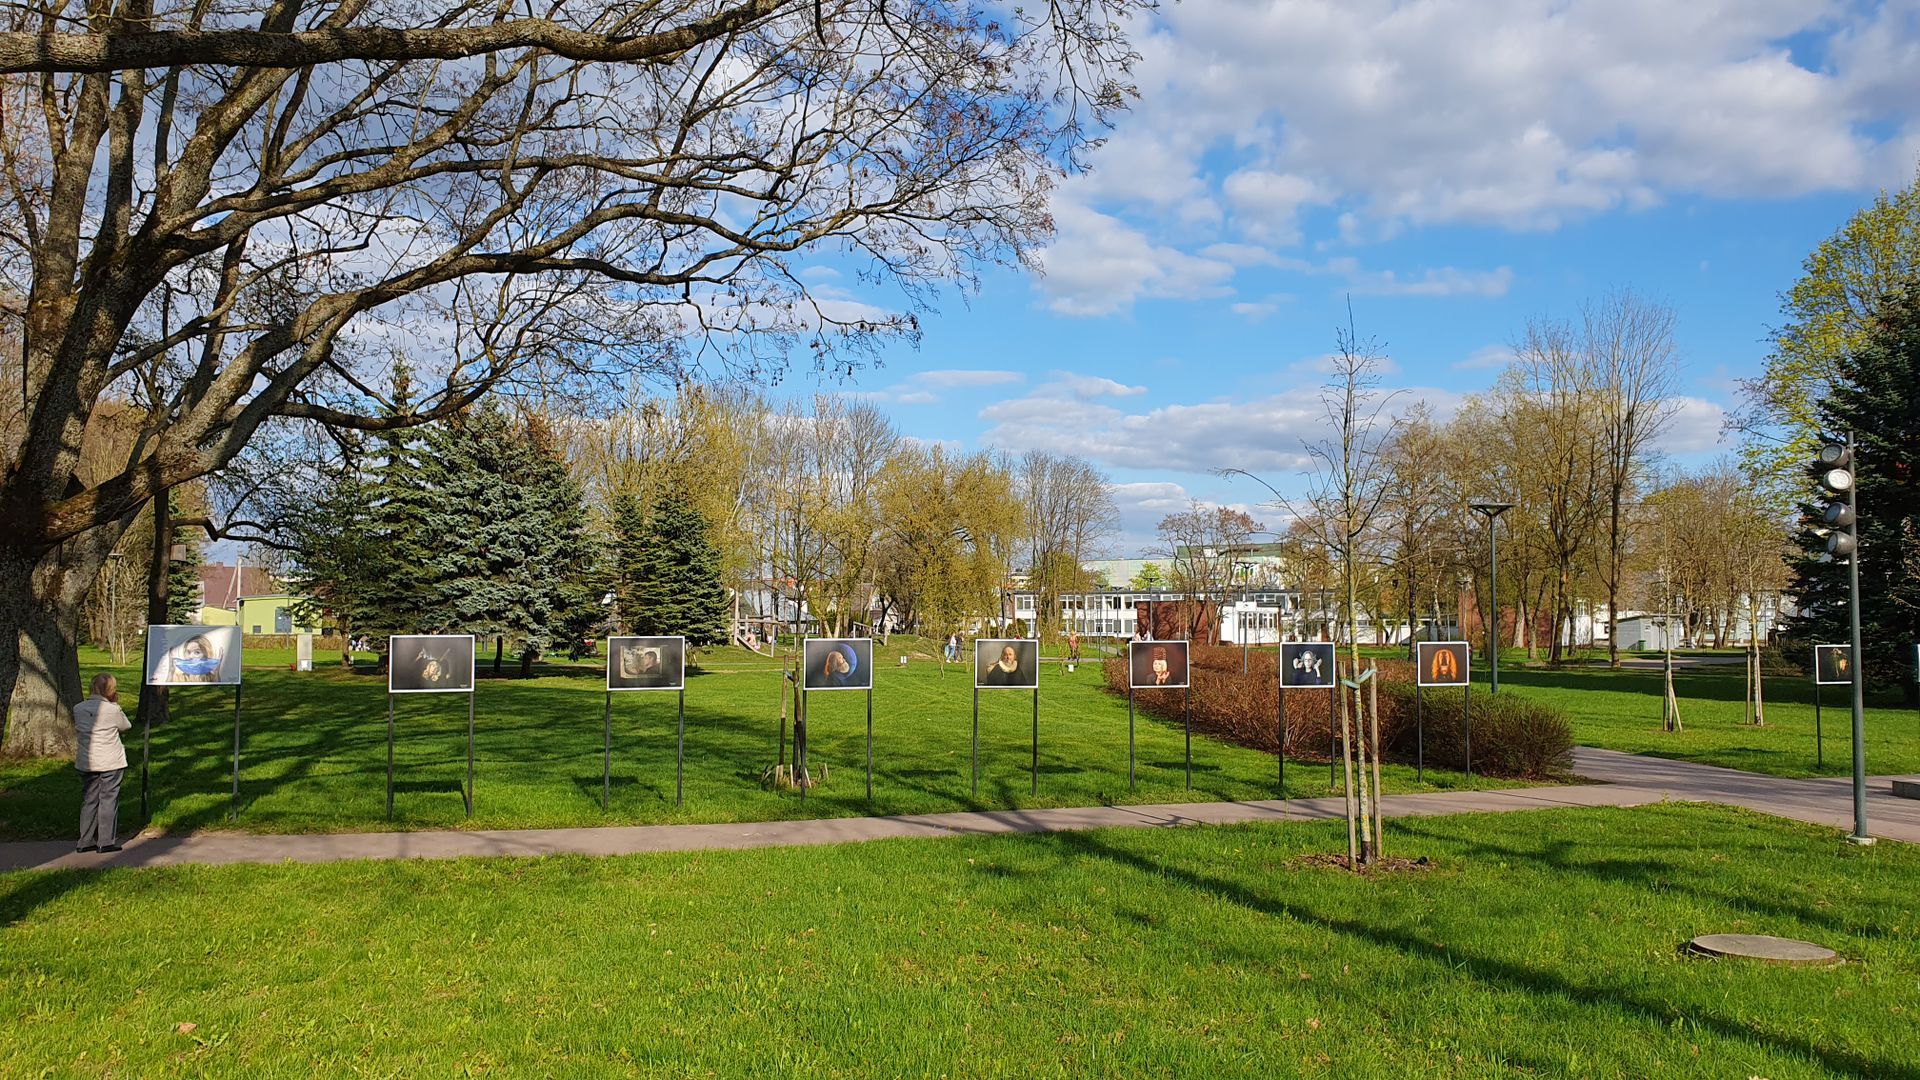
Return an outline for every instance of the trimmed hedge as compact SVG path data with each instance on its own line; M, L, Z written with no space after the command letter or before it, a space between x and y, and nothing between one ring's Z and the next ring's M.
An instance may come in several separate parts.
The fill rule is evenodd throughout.
M1195 644L1191 649L1191 707L1194 729L1235 744L1269 753L1277 751L1276 654L1272 651L1247 654L1245 674L1241 648ZM1559 777L1570 771L1573 741L1570 722L1558 708L1514 696L1471 695L1473 765L1476 772L1503 777L1542 779ZM1380 679L1380 733L1387 760L1413 763L1416 753L1414 665L1404 660L1374 660ZM1285 695L1288 756L1323 761L1332 756L1332 692L1301 689ZM1426 761L1439 767L1459 769L1464 763L1465 739L1458 693L1429 691L1424 718ZM1136 707L1161 719L1180 722L1188 690L1139 690L1134 692ZM1124 657L1105 660L1103 670L1110 693L1127 695L1127 664Z

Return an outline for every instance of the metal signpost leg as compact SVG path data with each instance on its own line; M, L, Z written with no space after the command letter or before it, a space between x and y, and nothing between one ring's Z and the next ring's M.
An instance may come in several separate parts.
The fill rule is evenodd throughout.
M867 750L866 775L867 799L871 802L873 785L873 723L872 690L870 686L866 692Z
M1189 671L1189 685L1183 689L1183 705L1185 736L1185 753L1186 789L1191 791L1193 774L1191 727L1191 699L1190 676Z
M1816 727L1816 764L1817 768L1824 766L1823 745L1822 718L1821 711L1822 688L1818 680L1818 659L1816 655L1816 679L1814 693L1814 703Z
M1417 783L1424 783L1424 731L1423 708L1423 688L1416 682L1416 743Z
M683 800L684 772L684 690L678 691L677 722L676 772L676 807L681 807Z
M474 777L474 743L475 693L469 690L469 731L466 786L463 791L467 817L471 819L473 812Z
M804 780L806 765L806 750L805 746L807 691L803 688L801 695L801 710L796 724L794 754L795 766L793 780L799 789L801 802L805 802L807 785Z
M603 811L610 809L610 769L611 727L610 723L612 691L608 690L605 695L605 704L603 712Z
M1129 785L1131 791L1135 785L1135 715L1134 692L1130 685L1128 698L1129 714Z
M230 812L233 819L237 820L238 810L241 745L241 699L242 691L241 684L235 683L233 775L230 808Z
M1465 751L1465 769L1467 780L1472 781L1471 740L1470 683L1463 683L1463 720Z
M1339 733L1335 715L1336 709L1334 698L1340 692L1336 684L1336 694L1328 697L1329 727L1329 790L1337 786L1339 759L1338 737ZM1339 667L1337 657L1335 663L1335 677L1337 685Z
M1032 722L1031 781L1030 795L1037 795L1038 743L1038 729L1039 691L1036 684L1033 697Z
M972 794L977 797L978 793L979 768L978 757L979 731L979 691L977 687L973 691L972 733L971 750L971 786Z
M388 740L386 802L386 818L391 821L393 814L394 790L394 702L393 695L388 693Z
M142 727L141 804L141 822L143 827L150 822L149 799L150 716L147 709L141 709ZM149 672L148 646L151 636L150 628L143 641L141 673L143 688ZM151 696L141 695L147 698L151 702Z
M1284 685L1279 683L1279 669L1277 665L1276 669L1277 695L1277 746L1279 795L1283 801L1287 798L1284 773L1285 767L1285 752L1286 730L1284 699Z

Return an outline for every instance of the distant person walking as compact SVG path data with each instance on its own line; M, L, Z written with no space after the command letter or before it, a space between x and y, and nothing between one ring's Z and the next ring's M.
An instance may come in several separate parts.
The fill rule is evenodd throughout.
M1068 661L1073 662L1080 661L1080 640L1077 630L1070 629L1067 640L1068 650Z
M117 839L118 800L122 777L128 764L120 733L130 729L131 723L118 703L117 680L103 671L92 678L88 698L74 707L73 715L78 743L75 764L83 783L80 835L76 851L116 852L122 849Z

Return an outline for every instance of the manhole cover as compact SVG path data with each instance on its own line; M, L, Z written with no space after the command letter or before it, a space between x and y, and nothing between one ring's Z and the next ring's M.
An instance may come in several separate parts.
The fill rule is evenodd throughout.
M1763 935L1729 934L1700 935L1687 946L1691 952L1701 956L1746 958L1779 964L1825 964L1838 962L1839 956L1832 950L1809 942Z

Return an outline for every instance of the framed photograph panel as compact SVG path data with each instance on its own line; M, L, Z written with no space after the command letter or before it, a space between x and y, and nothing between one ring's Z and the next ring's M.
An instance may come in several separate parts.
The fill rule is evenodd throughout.
M1417 643L1417 685L1424 687L1464 686L1469 683L1470 645L1463 641Z
M872 640L868 638L808 638L803 643L803 689L808 690L871 690L873 683Z
M1815 680L1817 685L1851 685L1853 677L1853 663L1851 646L1842 644L1815 645Z
M242 679L242 637L238 626L150 625L147 629L145 682L149 685L172 686L210 685L238 685Z
M610 691L643 690L683 690L685 686L685 639L679 636L615 636L607 639L606 689Z
M1189 665L1188 642L1175 640L1148 640L1129 642L1129 663L1130 687L1136 689L1182 688L1189 685Z
M1335 647L1333 642L1283 642L1280 646L1280 669L1281 685L1285 688L1322 688L1331 689L1336 685Z
M460 693L473 691L475 684L475 638L471 635L398 635L389 637L389 693Z
M1039 642L1035 639L976 639L974 643L975 689L1035 689L1038 685Z

